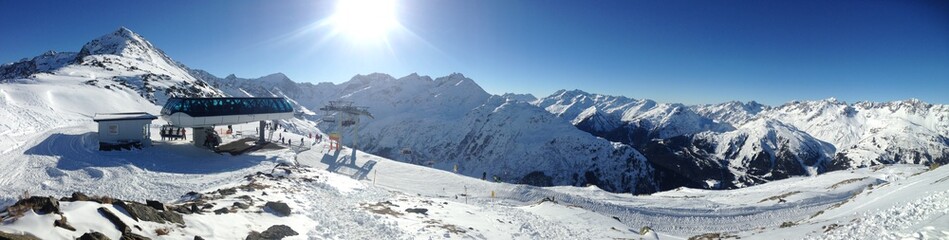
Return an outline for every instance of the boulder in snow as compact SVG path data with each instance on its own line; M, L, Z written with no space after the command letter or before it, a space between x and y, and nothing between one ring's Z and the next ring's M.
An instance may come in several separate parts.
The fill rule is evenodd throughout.
M275 225L268 228L268 229L261 233L254 231L249 234L245 239L248 240L283 239L284 237L297 235L300 234L296 232L291 228L285 225Z
M269 209L274 213L279 216L287 216L291 214L291 209L286 203L278 202L268 202L265 204L265 208Z
M93 231L94 232L88 232L76 239L78 240L109 240L109 238L103 234L102 233Z

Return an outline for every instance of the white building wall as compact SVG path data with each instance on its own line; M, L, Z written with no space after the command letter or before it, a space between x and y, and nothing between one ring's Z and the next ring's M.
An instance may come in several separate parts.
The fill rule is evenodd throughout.
M102 121L98 122L98 133L100 142L109 143L119 143L124 142L139 141L145 144L149 144L148 136L146 136L146 127L152 120L118 120L116 121Z

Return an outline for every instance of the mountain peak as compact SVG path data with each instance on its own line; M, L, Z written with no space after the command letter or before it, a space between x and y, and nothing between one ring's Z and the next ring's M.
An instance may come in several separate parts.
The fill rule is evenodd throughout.
M550 96L548 98L552 97L571 98L578 96L587 96L591 95L591 94L581 90L577 89L570 90L562 89L555 92Z
M821 101L832 103L839 103L839 100L835 97L830 97L825 99L824 99Z
M349 81L342 83L343 85L360 86L367 85L371 83L378 82L391 81L396 79L390 75L384 73L380 73L376 72L377 73L371 73L366 75L358 74L352 77Z
M176 63L169 58L160 50L156 48L142 36L125 27L121 27L113 32L102 36L87 43L82 48L76 59L81 60L85 57L91 55L116 55L135 59L139 60L176 66Z
M121 36L128 38L134 37L139 35L135 33L129 29L123 26L121 26L114 32L113 33L114 35Z
M448 77L454 79L468 79L461 73L457 73L457 72L449 75Z
M290 79L285 74L278 72L279 73L275 73L267 75L263 77L260 78L263 79Z

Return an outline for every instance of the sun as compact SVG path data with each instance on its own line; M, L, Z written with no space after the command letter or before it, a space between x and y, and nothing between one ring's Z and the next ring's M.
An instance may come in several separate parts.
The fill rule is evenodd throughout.
M336 4L335 10L330 20L332 25L337 32L347 36L356 40L385 40L390 32L398 28L400 25L396 16L396 5L395 0L339 0Z

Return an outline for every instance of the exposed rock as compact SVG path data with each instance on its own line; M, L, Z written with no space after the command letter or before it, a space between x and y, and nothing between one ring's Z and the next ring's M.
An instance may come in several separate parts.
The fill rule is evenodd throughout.
M262 234L256 231L251 231L245 239L246 240L260 240L264 239L262 236Z
M268 187L269 186L260 184L254 181L251 182L247 184L238 187L239 189L244 191L251 192L258 190L262 190L268 188Z
M196 236L195 235L194 240L205 240L205 239L199 236Z
M38 240L40 239L31 235L23 235L15 234L0 232L0 239L7 240Z
M268 202L265 204L265 208L267 208L273 211L276 215L281 216L287 216L291 214L291 209L286 203L278 202Z
M219 188L218 193L225 196L230 195L236 194L237 193L237 189L233 188L228 188L224 189L220 189Z
M175 206L171 207L171 209L179 213L184 214L190 214L194 213L192 212L190 207L186 207L185 205L178 205L180 206Z
M182 200L191 201L201 199L204 197L203 194L191 191L182 196Z
M253 198L251 196L245 195L243 195L236 198L249 202L253 202Z
M225 214L231 212L225 207L223 208L222 208L212 211L216 214Z
M124 232L120 239L123 240L151 240L150 238L133 233L129 232L126 232L125 234Z
M259 240L282 239L288 236L294 236L299 234L289 227L285 225L275 225L270 227L266 230L264 232L260 233L253 231L244 239L248 240Z
M163 211L167 210L162 202L151 200L146 200L146 205L155 209L155 210L159 210Z
M102 233L93 231L94 232L88 232L76 239L79 240L110 240L110 238L109 238L103 234Z
M34 196L29 198L20 200L15 203L14 206L30 206L34 212L40 214L57 213L61 214L59 207L59 200L50 196L51 197L47 197Z
M293 230L293 229L285 225L275 225L270 227L262 233L262 236L267 238L274 239L281 239L288 236L294 236L299 234Z
M54 226L57 227L58 227L72 231L76 231L76 229L68 223L66 217L61 215L61 219L55 220L54 222ZM1 237L0 237L1 240L3 238Z
M99 207L98 212L104 217L110 221L116 228L118 230L123 233L129 232L131 230L127 224L123 222L120 218L111 211L108 209L104 207Z
M91 198L84 194L80 192L73 192L71 196L70 201L90 201L91 199Z
M158 215L157 211L143 204L134 202L128 201L117 200L114 204L126 210L132 218L138 221L144 220L145 221L149 221L161 223L165 223Z
M242 209L247 209L251 206L247 204L242 202L236 202L232 205L235 207Z
M406 212L412 213L416 213L420 214L427 215L427 213L428 209L424 208L408 208L407 207Z
M152 207L147 205L135 202L116 200L115 205L119 206L126 210L132 218L138 221L148 221L160 223L171 222L182 224L185 224L180 214L170 211L163 211L159 212Z
M182 215L175 212L169 211L161 211L163 212L158 212L159 216L166 221L179 224L185 224Z

